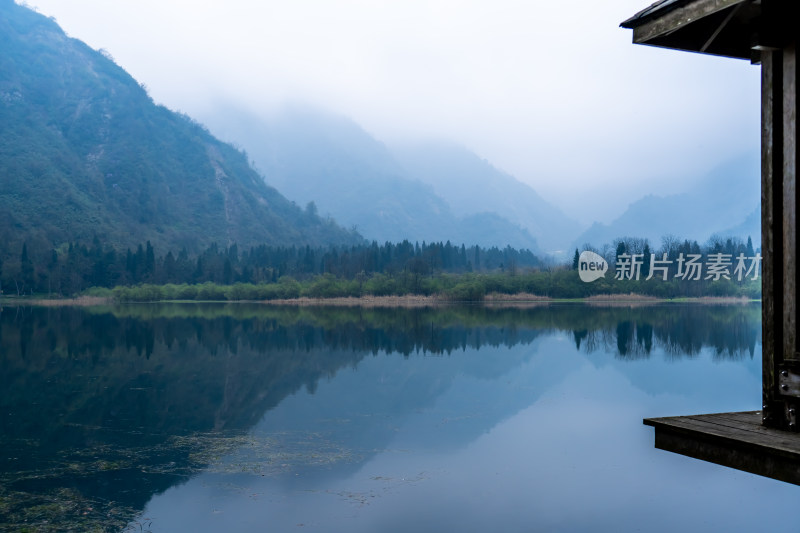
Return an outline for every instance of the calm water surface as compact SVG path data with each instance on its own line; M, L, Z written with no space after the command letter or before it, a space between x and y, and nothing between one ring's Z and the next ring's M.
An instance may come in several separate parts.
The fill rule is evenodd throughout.
M0 531L228 531L795 531L793 517L763 510L795 508L799 487L653 449L653 429L642 425L644 417L759 409L761 382L760 306L663 305L636 307L545 306L523 309L452 307L432 309L288 308L242 305L146 305L87 309L3 308L0 321Z

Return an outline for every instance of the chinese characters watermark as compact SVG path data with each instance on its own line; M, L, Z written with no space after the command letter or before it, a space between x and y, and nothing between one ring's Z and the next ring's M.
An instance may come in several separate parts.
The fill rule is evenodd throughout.
M759 276L761 259L760 252L748 258L742 252L734 259L732 254L718 253L708 254L705 263L701 254L688 254L680 253L675 260L668 259L665 252L659 260L654 253L650 257L645 281L658 276L664 281L668 281L671 265L677 265L672 278L686 280L706 280L717 281L721 279L741 281L745 279L757 280ZM622 254L618 255L615 270L615 280L639 280L643 278L642 270L645 263L644 254Z

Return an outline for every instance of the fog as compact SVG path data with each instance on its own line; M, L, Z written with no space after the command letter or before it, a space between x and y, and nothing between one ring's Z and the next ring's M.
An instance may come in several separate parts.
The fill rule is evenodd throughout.
M33 0L29 3L43 14L54 17L69 35L106 50L149 91L155 101L202 120L230 101L257 114L265 113L288 102L309 104L352 118L381 140L442 139L458 142L525 182L580 221L609 220L645 193L676 193L711 168L742 153L759 149L759 68L746 62L631 45L631 31L619 28L619 23L648 5L649 0L620 0L568 2L499 0L492 2L441 0L378 2L362 0L277 2L153 0Z

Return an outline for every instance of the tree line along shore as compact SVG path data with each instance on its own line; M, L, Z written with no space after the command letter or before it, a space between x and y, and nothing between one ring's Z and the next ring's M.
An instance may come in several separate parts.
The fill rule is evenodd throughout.
M59 298L87 295L123 302L176 300L181 301L270 301L331 298L423 297L445 301L529 300L542 299L581 299L602 296L636 295L662 299L714 297L760 299L761 285L758 270L737 278L730 267L722 276L681 277L680 270L684 255L706 261L724 256L732 264L737 256L756 254L751 242L717 239L701 247L696 241L665 240L661 249L650 251L649 243L640 239L619 239L615 246L594 250L610 263L606 275L589 283L580 280L577 249L573 261L561 264L540 258L528 250L456 246L449 243L373 243L343 247L284 247L258 246L241 252L235 244L225 247L213 245L192 257L186 250L159 255L149 242L122 253L94 238L91 245L72 244L49 250L29 250L25 243L18 256L7 252L0 264L0 289L5 297L33 296ZM638 257L642 267L637 276L615 274L616 264ZM655 276L650 276L650 261L667 265Z

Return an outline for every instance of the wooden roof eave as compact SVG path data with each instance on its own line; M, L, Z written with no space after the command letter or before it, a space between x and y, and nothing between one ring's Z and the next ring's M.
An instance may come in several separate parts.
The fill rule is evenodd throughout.
M643 44L695 52L745 59L752 59L751 44L754 21L760 12L760 0L694 0L688 2L684 1L660 2L626 20L621 26L633 30L633 43Z

